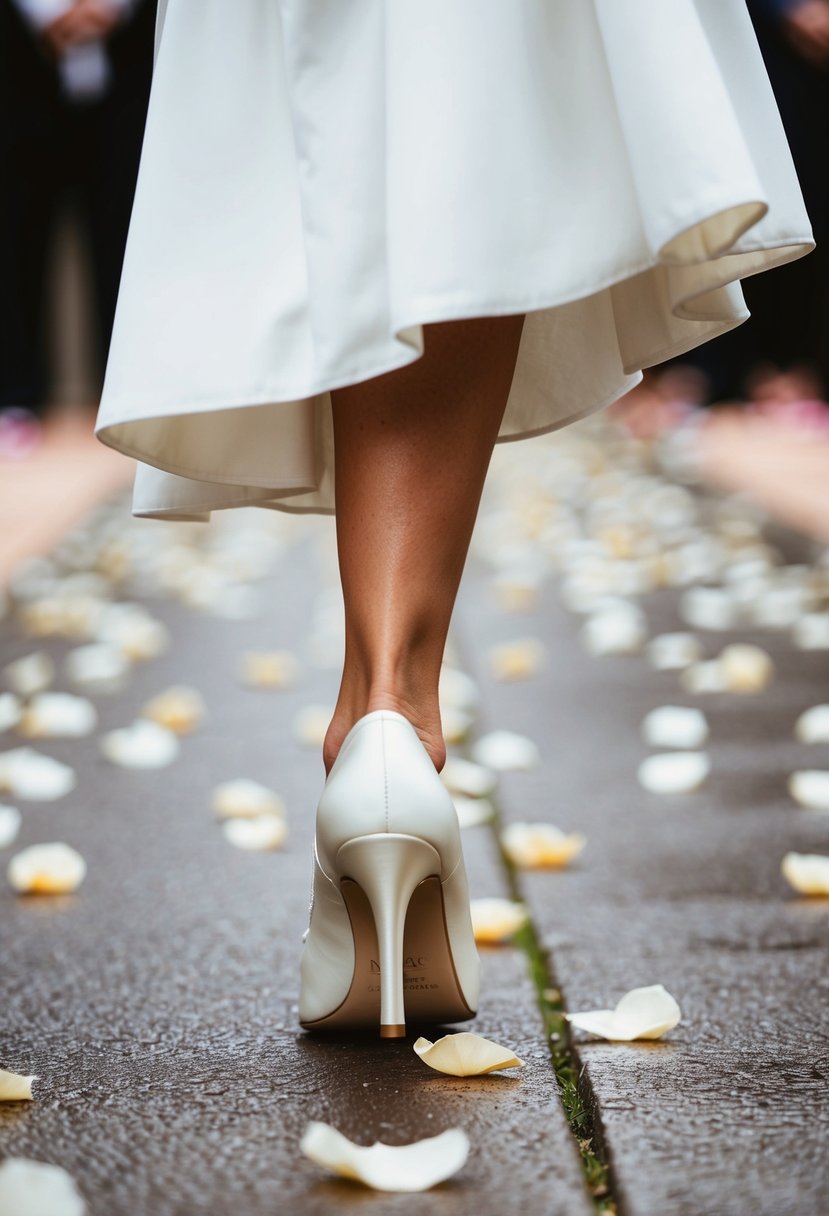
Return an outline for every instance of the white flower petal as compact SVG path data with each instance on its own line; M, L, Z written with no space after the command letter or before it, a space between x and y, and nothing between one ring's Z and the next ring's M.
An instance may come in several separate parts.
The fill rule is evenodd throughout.
M0 693L0 732L13 728L18 724L22 715L22 706L20 700L13 692Z
M584 1011L565 1015L570 1023L578 1028L612 1041L650 1040L659 1038L679 1023L681 1015L680 1006L661 984L633 989L623 996L614 1010Z
M675 706L665 706L650 711L642 721L641 730L645 742L651 747L684 748L697 748L704 744L708 736L708 726L705 716L699 709Z
M421 1192L454 1175L466 1162L469 1150L468 1138L462 1129L450 1129L440 1135L402 1146L392 1146L379 1142L369 1146L359 1146L350 1141L334 1128L321 1122L310 1122L300 1144L301 1151L314 1162L342 1177L361 1182L376 1190L395 1192Z
M241 667L241 681L249 686L266 689L282 689L291 687L295 684L299 674L299 664L295 655L287 649L261 652L247 652L242 656Z
M457 745L465 740L474 722L474 716L469 712L449 706L441 706L440 713L443 737L447 745Z
M31 738L81 738L90 734L96 729L98 718L96 708L88 699L63 692L43 692L34 696L23 712L18 728L19 734Z
M91 692L102 693L113 693L122 689L127 681L131 666L129 659L118 647L108 642L90 644L75 648L66 655L64 662L64 670L70 682Z
M471 754L474 762L497 772L528 770L537 765L540 759L539 749L533 741L525 736L505 730L496 730L481 737L472 745Z
M103 735L100 740L101 751L111 763L127 768L147 769L164 767L173 762L179 754L180 746L178 738L173 732L152 721L139 718L129 727L113 730Z
M39 1078L35 1075L22 1075L0 1069L0 1101L32 1100L31 1084L34 1080Z
M29 846L14 856L8 864L7 875L10 885L19 893L50 894L61 894L74 891L81 883L86 873L86 864L82 856L70 846L62 842L55 842Z
M24 1158L7 1157L0 1165L0 1211L17 1216L84 1216L87 1210L86 1205L74 1181L68 1173L59 1166Z
M795 646L802 650L812 651L829 649L829 613L806 613L799 619L795 621L792 632L792 638Z
M452 798L458 817L460 828L469 828L489 823L494 817L494 809L491 802L484 798L474 798L463 794L453 793Z
M566 834L554 825L546 823L514 823L507 826L501 834L501 845L514 866L524 869L549 868L563 868L582 851L586 844L586 837L579 833Z
M166 651L170 644L170 635L165 625L153 617L141 606L130 603L110 604L99 626L97 635L98 641L111 643L119 649L125 657L132 661L146 661L157 657Z
M685 691L694 694L720 693L727 690L726 678L721 664L718 659L713 659L690 664L687 668L680 671L679 677L680 683Z
M5 848L12 844L16 838L22 821L22 816L17 808L5 805L0 805L0 849Z
M223 818L253 818L265 815L285 817L285 807L281 798L269 788L251 779L239 778L218 785L213 792L212 807L216 815Z
M829 742L829 704L821 704L804 711L798 718L795 724L794 731L795 737L802 743L809 744Z
M294 734L298 741L309 746L321 747L333 716L333 708L321 705L310 705L301 709L294 717Z
M782 874L795 890L808 896L829 896L829 856L823 855L789 852L784 857L781 864Z
M706 753L698 752L667 752L648 757L639 766L638 777L642 786L651 792L658 793L681 793L696 790L703 782L710 771L710 760Z
M740 643L726 646L718 657L718 662L723 673L725 684L728 691L744 694L753 694L761 692L773 680L774 668L771 657L761 648L753 645Z
M483 1075L509 1068L523 1067L524 1063L508 1049L493 1041L471 1032L460 1032L446 1035L434 1042L420 1036L413 1045L414 1051L425 1063L438 1072L455 1076Z
M40 801L51 801L61 798L75 787L77 780L74 769L27 746L0 753L0 789L7 789L17 798Z
M496 897L474 899L470 901L470 910L475 940L482 944L498 944L506 941L526 924L528 919L528 912L524 904L507 899Z
M733 629L739 620L739 606L731 589L712 587L695 586L688 589L682 595L679 608L683 619L694 628L719 631Z
M474 716L480 704L480 692L476 683L469 675L457 668L443 664L440 671L439 682L439 700L442 712L444 707L460 710Z
M34 652L5 666L2 673L9 687L20 696L27 697L48 688L54 679L55 671L54 664L50 656L44 652Z
M538 640L533 638L519 639L492 647L488 653L490 668L495 679L503 682L526 679L536 675L543 667L546 657L546 647Z
M272 814L263 814L254 817L246 818L229 818L222 825L223 833L229 842L239 848L249 850L270 850L279 848L286 838L287 826L285 819L280 815Z
M484 797L492 793L497 784L497 776L490 770L481 765L457 756L448 756L440 775L444 784L451 792L473 797Z
M591 615L582 627L581 636L584 645L588 652L596 656L634 654L641 650L647 636L646 619L641 609L636 605L621 600Z
M794 800L807 809L822 811L829 811L829 770L802 770L794 773L790 776L788 784L789 791Z
M687 632L675 632L654 636L647 645L647 656L650 663L656 670L681 670L698 661L702 654L702 647L695 635Z
M206 708L203 698L195 689L185 686L173 686L159 694L146 703L141 712L142 717L152 721L178 735L191 734L201 722L206 712Z

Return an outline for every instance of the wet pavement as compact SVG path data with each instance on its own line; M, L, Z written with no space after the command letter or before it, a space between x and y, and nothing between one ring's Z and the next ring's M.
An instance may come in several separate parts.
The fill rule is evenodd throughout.
M135 666L123 691L94 697L103 731L130 723L148 697L175 683L200 690L209 712L171 767L145 772L120 769L101 758L97 738L32 744L76 767L78 787L56 803L20 803L24 826L0 864L27 843L65 839L87 858L88 876L73 896L19 896L0 885L0 1067L39 1074L35 1102L0 1105L0 1156L26 1156L63 1165L77 1181L93 1216L257 1216L284 1210L396 1212L415 1202L423 1213L585 1214L594 1210L559 1098L527 962L517 947L485 949L482 1012L470 1027L509 1046L528 1063L524 1071L464 1081L429 1072L405 1043L308 1037L296 1025L299 951L308 912L312 815L324 773L317 751L294 738L294 716L304 705L333 703L336 683L331 521L282 518L272 570L254 583L256 604L233 620L183 604L150 584L120 590L168 626L173 644L163 656ZM536 740L543 760L532 772L503 774L497 801L506 821L543 820L587 834L587 849L566 871L521 873L519 880L569 1010L608 1007L632 987L662 982L681 1004L683 1021L659 1043L609 1044L575 1033L576 1060L607 1158L617 1211L635 1216L823 1215L827 1188L829 901L796 897L779 874L785 851L829 853L829 817L794 804L785 782L793 769L829 767L829 746L795 743L792 726L800 711L826 698L829 651L799 652L781 630L698 631L710 656L735 637L760 643L775 658L776 681L760 696L685 694L675 672L655 672L640 655L590 657L579 638L580 618L561 606L561 579L546 572L527 612L507 611L496 593L498 519L522 494L495 469L479 541L468 565L452 632L457 655L484 698L476 734L500 726ZM307 1120L324 1119L358 1142L403 1143L461 1125L473 1141L469 1162L454 1179L419 1197L373 1193L330 1177L298 1153ZM638 729L645 712L664 704L699 705L710 719L712 773L698 792L669 797L646 793L636 781L637 765L648 753ZM244 775L278 790L288 807L289 839L276 853L238 851L225 839L209 807L214 785ZM241 686L237 671L243 650L292 649L302 664L296 686L276 693ZM507 879L490 828L478 826L464 835L473 896L507 894ZM523 635L543 642L548 658L534 678L504 684L490 675L488 648ZM11 612L0 624L0 665L38 648L60 660L74 640L27 637ZM687 627L677 614L682 589L662 586L639 596L650 634ZM801 561L804 543L784 534L775 538L785 560ZM164 580L175 584L176 546L167 540ZM582 512L578 489L567 492L570 514ZM0 751L21 743L11 730L0 736ZM169 525L144 524L141 535L161 535Z

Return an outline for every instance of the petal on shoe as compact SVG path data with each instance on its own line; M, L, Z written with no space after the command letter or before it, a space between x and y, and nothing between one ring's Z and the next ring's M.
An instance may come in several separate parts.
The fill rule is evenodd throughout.
M525 1064L508 1049L493 1041L472 1032L460 1032L447 1035L433 1042L420 1036L413 1045L414 1051L428 1066L439 1072L455 1076L483 1075L504 1069L521 1067Z
M247 818L229 818L222 825L223 834L228 841L238 848L255 851L264 851L280 848L287 835L287 825L283 816L274 814L264 814Z
M570 1023L578 1028L612 1041L652 1040L659 1038L679 1023L681 1016L680 1006L661 984L632 989L622 997L614 1010L583 1011L565 1015Z
M8 865L7 875L10 885L20 894L64 894L76 890L86 875L86 864L83 857L72 847L62 842L51 842L29 846L13 856Z
M474 899L470 900L470 910L475 940L481 944L501 944L509 939L527 923L528 913L526 906L522 903L497 897Z
M0 1069L0 1101L33 1100L31 1087L34 1080L38 1079L36 1075L22 1075Z
M356 1145L331 1126L320 1122L310 1122L299 1146L306 1157L339 1176L360 1182L376 1190L394 1192L417 1192L426 1190L452 1176L462 1168L467 1159L470 1145L465 1132L457 1127L436 1136L402 1146L393 1146L378 1142L370 1146Z
M24 1216L82 1216L87 1212L86 1204L71 1176L62 1168L48 1163L23 1158L7 1157L0 1165L0 1212Z
M513 865L523 869L563 868L582 851L586 844L586 837L579 833L568 834L549 823L514 823L507 826L501 834L501 844Z
M802 894L810 896L829 896L829 856L824 855L789 852L782 858L781 869L782 873L793 889Z

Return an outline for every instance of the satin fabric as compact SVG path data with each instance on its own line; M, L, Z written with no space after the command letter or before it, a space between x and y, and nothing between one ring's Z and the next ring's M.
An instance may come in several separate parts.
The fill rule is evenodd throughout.
M747 319L739 279L808 253L813 238L776 106L743 0L418 0L417 4L364 0L160 0L151 101L97 429L100 440L139 460L132 511L158 518L206 519L213 509L255 504L299 511L334 511L334 460L330 391L410 363L424 353L424 324L455 318L526 312L519 352L499 441L523 438L563 426L617 399L639 381L642 369L696 346Z

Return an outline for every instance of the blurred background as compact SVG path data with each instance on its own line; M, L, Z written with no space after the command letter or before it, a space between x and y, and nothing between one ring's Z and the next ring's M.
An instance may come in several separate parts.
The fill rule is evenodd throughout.
M150 89L156 0L0 0L0 536L0 579L24 554L46 551L69 522L132 478L131 462L103 448L91 435L110 336ZM703 477L759 497L770 510L826 539L829 534L829 437L826 275L827 184L829 136L829 0L747 0L789 137L818 245L816 252L795 263L743 282L752 320L680 360L649 371L642 385L612 411L620 425L645 441L674 429L693 428Z

